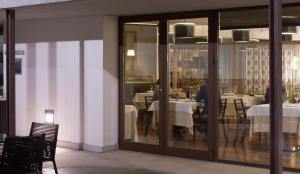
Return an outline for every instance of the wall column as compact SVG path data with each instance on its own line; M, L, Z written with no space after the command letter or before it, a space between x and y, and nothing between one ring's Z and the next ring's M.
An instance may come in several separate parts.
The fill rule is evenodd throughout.
M16 124L15 115L15 11L10 9L9 9L7 10L6 11L6 69L7 93L7 112L8 120L7 124L8 128L8 135L10 136L14 136L16 131L15 122Z
M282 174L283 166L282 167L283 140L282 135L283 137L282 130L282 97L282 16L281 12L282 8L281 0L269 0L269 19L270 49L270 122L271 142L271 146L270 157L271 161L270 166L270 174Z

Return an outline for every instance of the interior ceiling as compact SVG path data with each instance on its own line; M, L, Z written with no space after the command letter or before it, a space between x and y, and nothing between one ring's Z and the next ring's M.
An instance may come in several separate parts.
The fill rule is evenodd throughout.
M116 15L120 16L129 15L148 14L161 13L171 12L192 11L199 10L216 9L238 7L253 6L260 5L264 5L268 4L269 0L201 0L133 0L74 0L72 1L52 4L31 6L25 7L21 7L15 8L17 20L36 19L63 17L81 16L101 14L104 15ZM289 3L300 2L300 0L281 0L285 3ZM3 11L0 15L0 19L4 20L4 14Z
M187 23L193 23L197 25L208 25L208 19L206 18L192 18L190 19L183 19L171 20L170 19L169 24L184 23L186 22Z

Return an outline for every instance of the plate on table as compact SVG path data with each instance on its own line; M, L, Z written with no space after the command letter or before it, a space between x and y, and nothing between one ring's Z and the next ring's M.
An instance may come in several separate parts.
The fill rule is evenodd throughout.
M179 101L184 102L191 102L195 101L187 98L185 99L179 99Z

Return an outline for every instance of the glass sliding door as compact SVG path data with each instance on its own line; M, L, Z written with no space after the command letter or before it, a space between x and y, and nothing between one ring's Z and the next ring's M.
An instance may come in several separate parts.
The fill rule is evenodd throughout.
M120 61L121 79L121 104L120 116L121 124L120 129L121 138L120 145L126 149L133 149L141 151L158 148L156 152L189 157L207 159L213 159L213 153L216 138L214 125L214 121L216 117L213 109L215 100L213 70L213 59L215 55L212 45L216 45L212 38L217 38L217 31L214 36L209 28L216 32L216 27L209 27L214 25L211 21L217 16L208 14L202 17L189 18L185 19L178 18L169 20L147 21L140 20L133 22L129 19L122 22L121 31L122 36Z
M262 8L248 9L225 10L218 12L201 12L138 16L121 18L120 27L120 111L120 144L122 149L142 151L159 153L184 157L247 163L265 166L270 165L270 117L269 40L268 8ZM300 65L300 37L299 32L300 20L299 5L283 7L283 30L282 34L283 46L282 64L283 116L283 163L285 167L299 169L300 133L299 109L300 97L299 69Z
M204 158L208 157L212 148L211 144L214 138L214 134L212 130L212 121L216 117L210 108L214 101L213 90L213 80L212 72L209 67L212 67L212 51L209 46L210 39L209 36L210 30L209 23L210 17L200 17L198 18L193 18L168 20L168 32L167 55L168 64L167 65L167 87L168 95L166 112L167 116L165 127L167 137L166 142L166 146L170 149L171 153L179 153L183 152L187 155L194 156L197 158ZM197 154L197 152L204 152L203 155Z
M230 11L225 11L220 13L220 22L218 56L218 83L221 103L219 109L219 113L222 113L220 117L222 121L219 122L219 159L223 160L243 162L268 165L270 162L270 125L269 121L270 117L269 97L269 42L268 13L267 9L254 9L256 10Z
M282 8L282 21L283 25L282 32L283 36L282 49L282 73L283 97L284 101L283 108L283 121L282 125L283 129L283 163L284 167L300 169L300 131L299 127L300 123L300 114L295 111L300 111L300 75L299 77L300 57L300 6L295 6L291 7L286 7Z
M3 136L4 135L8 133L7 122L7 114L6 110L7 103L6 96L6 76L5 59L3 45L5 45L5 35L4 31L6 23L4 22L0 22L0 141L4 141ZM5 11L3 10L1 11L0 12L0 18L5 19Z
M123 81L122 87L123 93L122 109L123 107L122 122L122 142L152 145L159 145L159 121L160 109L159 111L161 88L159 82L159 59L160 61L159 52L159 21L143 21L141 22L128 22L123 24L123 29L122 33L123 37L122 57L123 61L122 67Z

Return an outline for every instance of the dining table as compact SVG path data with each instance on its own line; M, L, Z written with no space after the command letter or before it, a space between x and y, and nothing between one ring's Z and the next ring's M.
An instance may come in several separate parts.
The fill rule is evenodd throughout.
M185 99L169 99L168 103L169 115L169 125L181 126L187 128L192 135L193 133L193 113L196 109L197 108L197 104L195 100ZM159 102L157 101L153 101L149 107L148 110L153 112L152 122L153 128L159 121Z
M146 108L145 104L146 100L145 102L145 97L152 97L153 95L153 91L145 91L147 92L136 93L133 99L133 102L136 107L138 110L145 109L146 109L145 106Z
M136 142L140 141L139 140L137 128L137 124L138 112L137 108L133 105L125 105L125 136L125 140L130 140Z
M260 105L254 105L247 110L247 116L251 119L250 126L249 136L250 140L252 138L254 133L266 133L270 132L270 105L268 104L264 104ZM300 145L300 104L296 104L284 103L283 106L283 132L286 133L292 133L297 135L297 144Z

